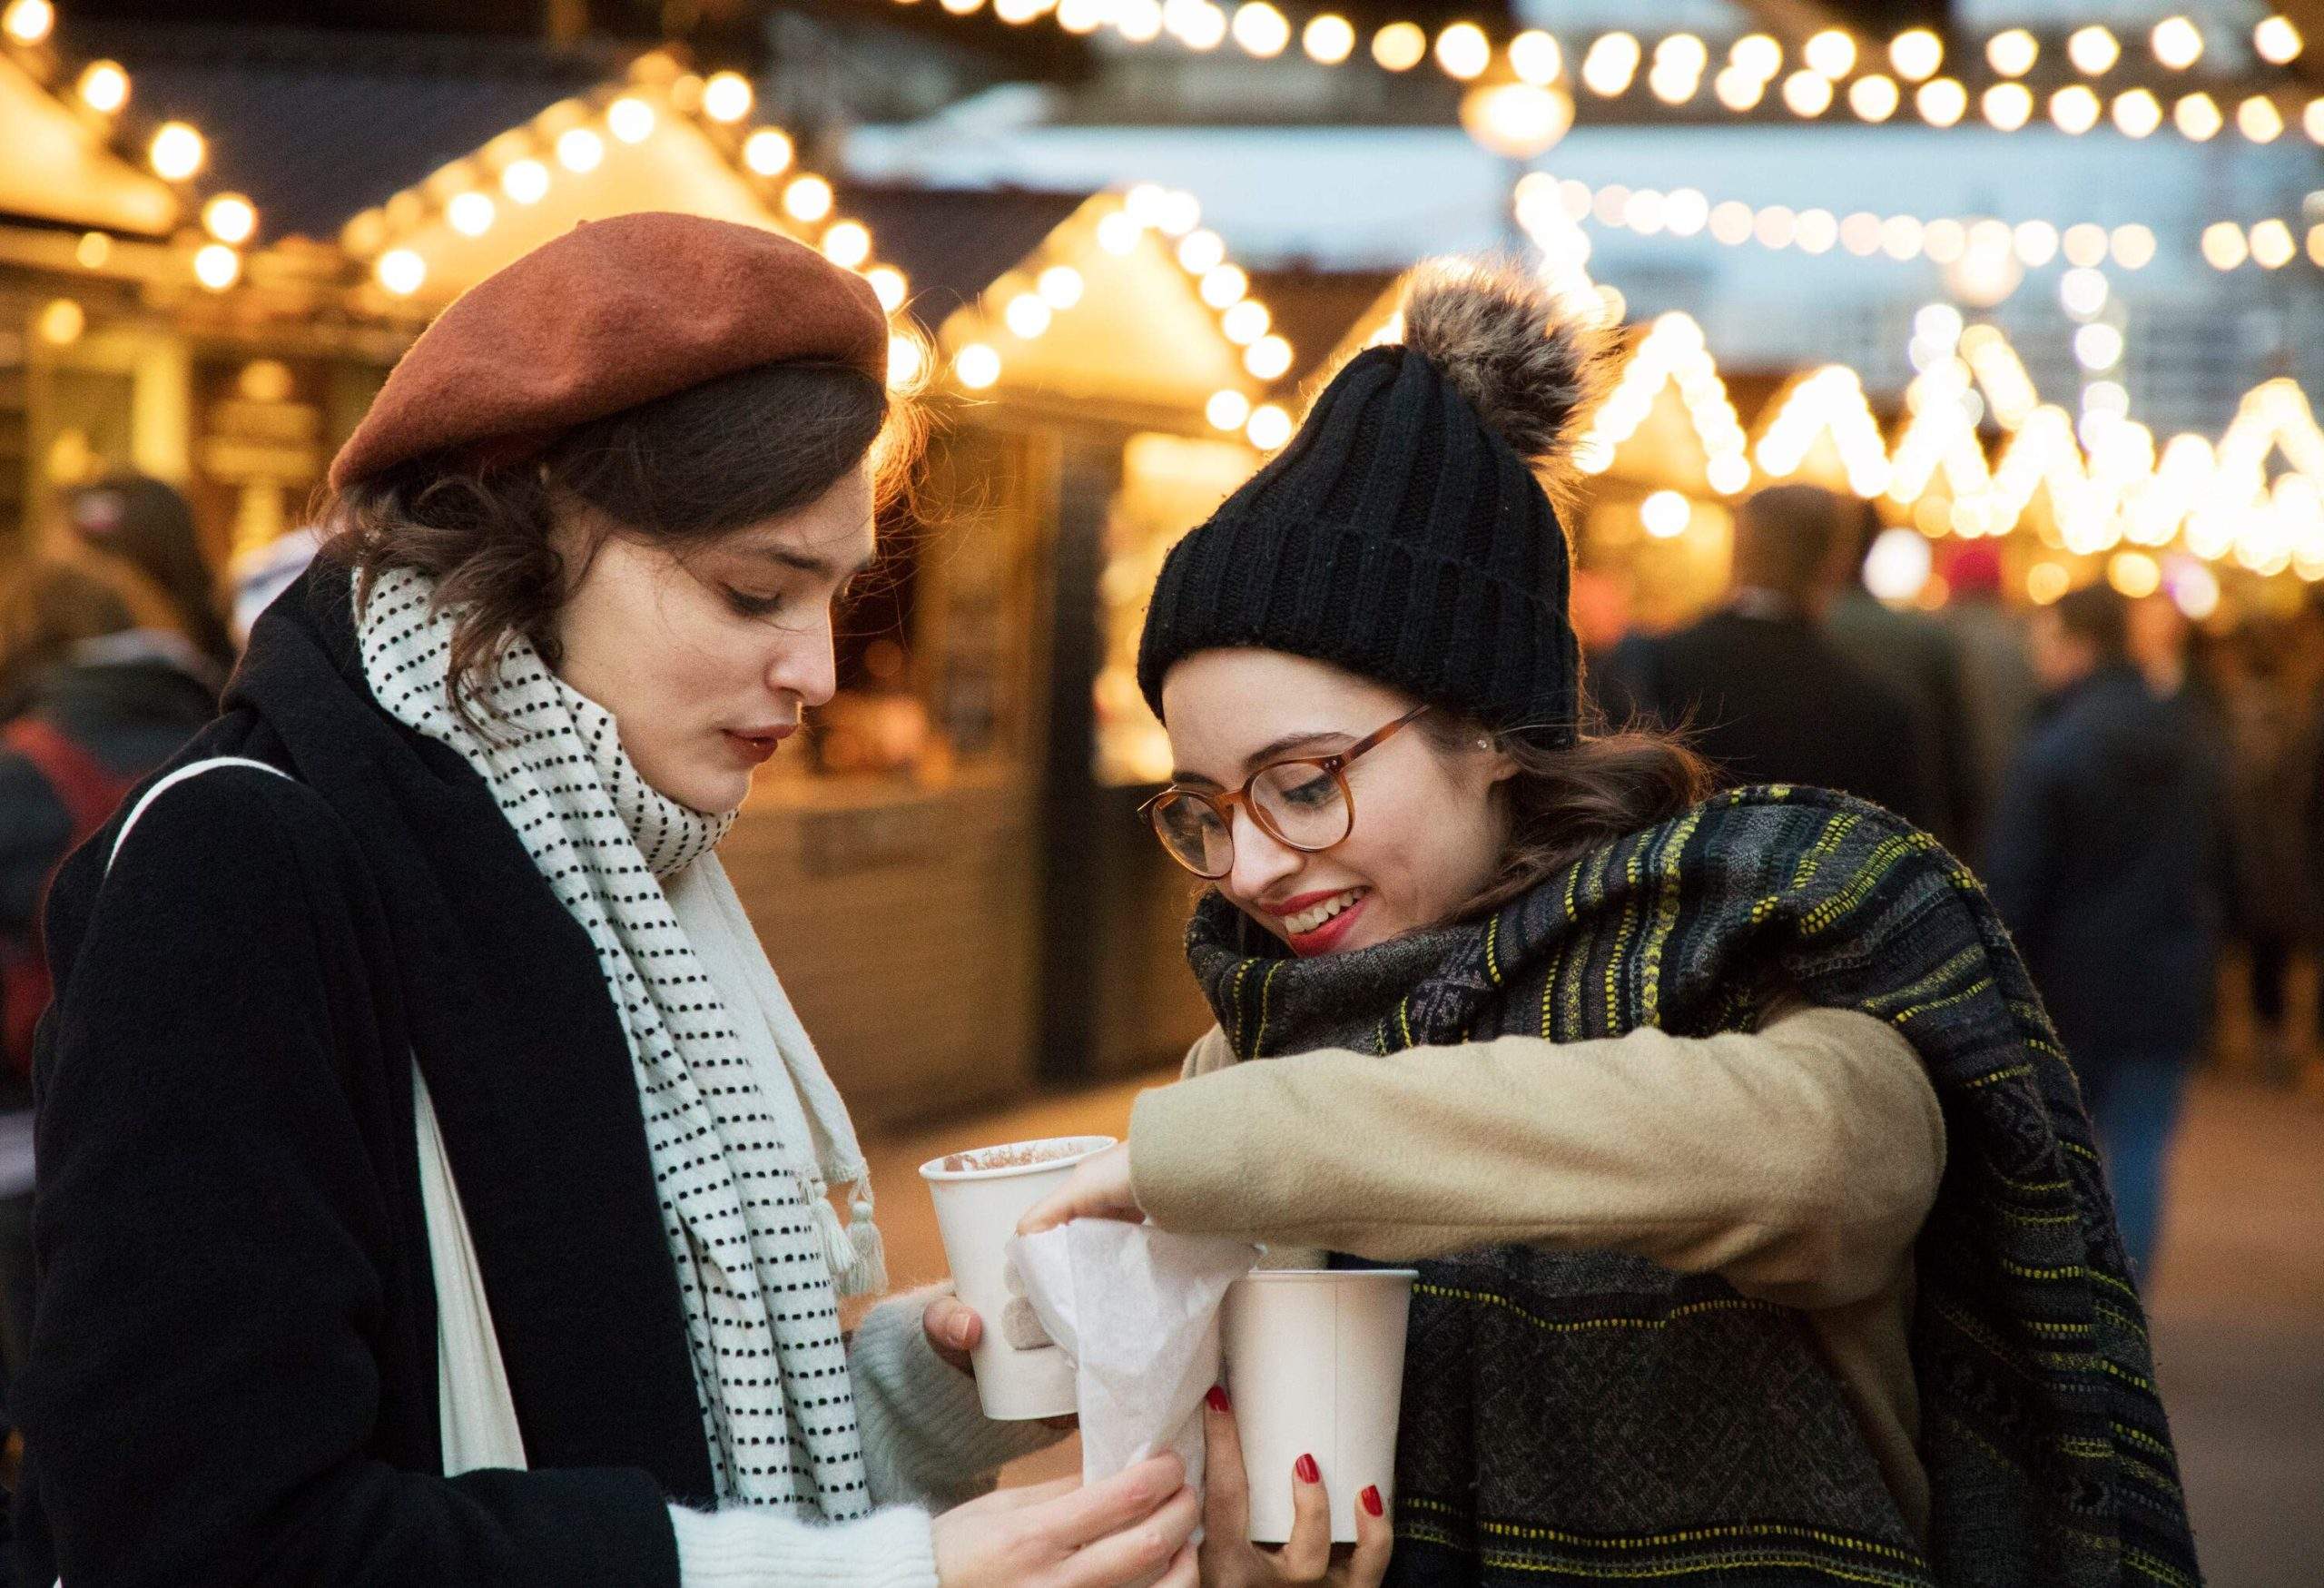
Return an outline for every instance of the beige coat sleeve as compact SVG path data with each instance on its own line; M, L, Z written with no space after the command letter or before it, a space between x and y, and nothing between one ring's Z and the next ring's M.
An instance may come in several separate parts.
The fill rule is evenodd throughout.
M1334 1050L1236 1065L1216 1031L1194 1047L1183 1081L1139 1096L1129 1133L1134 1193L1155 1224L1167 1229L1341 1250L1376 1260L1411 1260L1495 1243L1631 1253L1684 1272L1717 1272L1747 1294L1804 1309L1848 1305L1890 1286L1934 1200L1945 1158L1938 1101L1911 1046L1887 1024L1860 1012L1796 1006L1758 1031L1687 1040L1646 1028L1620 1038L1560 1044L1518 1036L1382 1057Z

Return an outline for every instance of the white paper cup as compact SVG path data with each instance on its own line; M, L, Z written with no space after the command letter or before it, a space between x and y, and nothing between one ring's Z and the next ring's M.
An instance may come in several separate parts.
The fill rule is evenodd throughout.
M1410 1293L1417 1271L1401 1270L1258 1270L1233 1285L1225 1295L1223 1340L1227 1378L1249 1489L1249 1538L1263 1544L1287 1543L1292 1531L1294 1467L1302 1454L1315 1456L1329 1495L1334 1543L1354 1543L1360 1491L1376 1484L1391 1514Z
M981 1407L988 1418L1023 1420L1071 1415L1077 1408L1073 1368L1062 1351L1046 1340L1006 1261L1006 1248L1025 1211L1064 1182L1075 1164L1116 1142L1110 1136L1079 1136L1009 1143L946 1155L921 1164L920 1172L931 1188L940 1234L959 1298L980 1316L985 1329L971 1356Z

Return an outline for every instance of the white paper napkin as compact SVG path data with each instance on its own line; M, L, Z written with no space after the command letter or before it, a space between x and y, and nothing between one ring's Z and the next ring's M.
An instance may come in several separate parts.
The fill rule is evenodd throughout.
M1203 1470L1202 1400L1219 1376L1218 1313L1227 1287L1253 1267L1260 1253L1250 1244L1216 1238L1178 1236L1118 1220L1085 1218L1009 1243L1009 1258L1043 1329L1075 1363L1085 1482L1096 1482L1167 1449L1182 1455L1189 1484L1200 1490Z

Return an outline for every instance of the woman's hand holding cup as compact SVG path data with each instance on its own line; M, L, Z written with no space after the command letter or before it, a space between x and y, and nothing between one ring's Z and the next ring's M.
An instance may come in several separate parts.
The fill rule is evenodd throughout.
M1017 1226L1018 1235L1034 1235L1079 1218L1104 1218L1134 1223L1143 1222L1145 1216L1132 1188L1128 1144L1116 1144L1076 1163L1067 1182L1029 1209Z
M1155 1588L1197 1588L1197 1563L1191 1538L1200 1515L1200 1504L1177 1456L1166 1455L1139 1463L1113 1477L1084 1486L1076 1479L997 1492L944 1513L933 1522L935 1563L940 1588L1121 1588L1152 1580Z
M1205 1534L1198 1552L1203 1588L1272 1588L1275 1584L1326 1583L1340 1588L1376 1588L1384 1580L1394 1536L1375 1486L1362 1491L1355 1508L1356 1542L1351 1552L1334 1559L1329 1494L1312 1455L1278 1479L1292 1484L1295 1520L1289 1540L1277 1551L1249 1543L1249 1485L1230 1402L1223 1388L1211 1390L1205 1413L1206 1457Z

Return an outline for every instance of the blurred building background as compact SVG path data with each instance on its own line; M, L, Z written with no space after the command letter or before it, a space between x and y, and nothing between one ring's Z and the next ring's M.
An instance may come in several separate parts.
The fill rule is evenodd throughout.
M1169 764L1129 674L1144 596L1168 545L1288 437L1303 389L1392 324L1394 274L1429 254L1520 252L1626 338L1620 386L1591 428L1573 524L1593 648L1690 620L1723 598L1732 506L1760 484L1812 478L1866 505L1871 594L1901 611L1945 612L1970 577L2017 614L2095 578L2193 626L2199 655L2250 655L2283 715L2312 724L2324 663L2324 1L1894 0L1518 0L1243 4L1208 0L0 0L0 550L54 546L66 488L128 467L184 489L223 580L262 566L306 520L323 468L409 338L461 288L577 221L643 208L682 208L789 232L869 274L901 322L892 373L940 415L926 484L844 640L842 697L766 775L727 853L777 963L858 1111L892 1127L1153 1073L1207 1023L1177 951L1190 893L1134 817ZM2254 1221L2249 1247L2172 1238L2208 1297L2257 1264L2276 1287L2184 1333L2191 1380L2231 1358L2284 1376L2268 1392L2222 1368L2196 1477L2246 1488L2219 1582L2311 1582L2324 1531L2295 1518L2324 1473L2283 1431L2324 1411L2324 1205L2315 1119L2250 1102L2316 1088L2315 1019L2299 945L2290 1013L2251 1014L2236 970L2223 995L2222 1058L2286 1090L2201 1106L2190 1138L2208 1219ZM2299 1542L2307 1575L2269 1574Z

